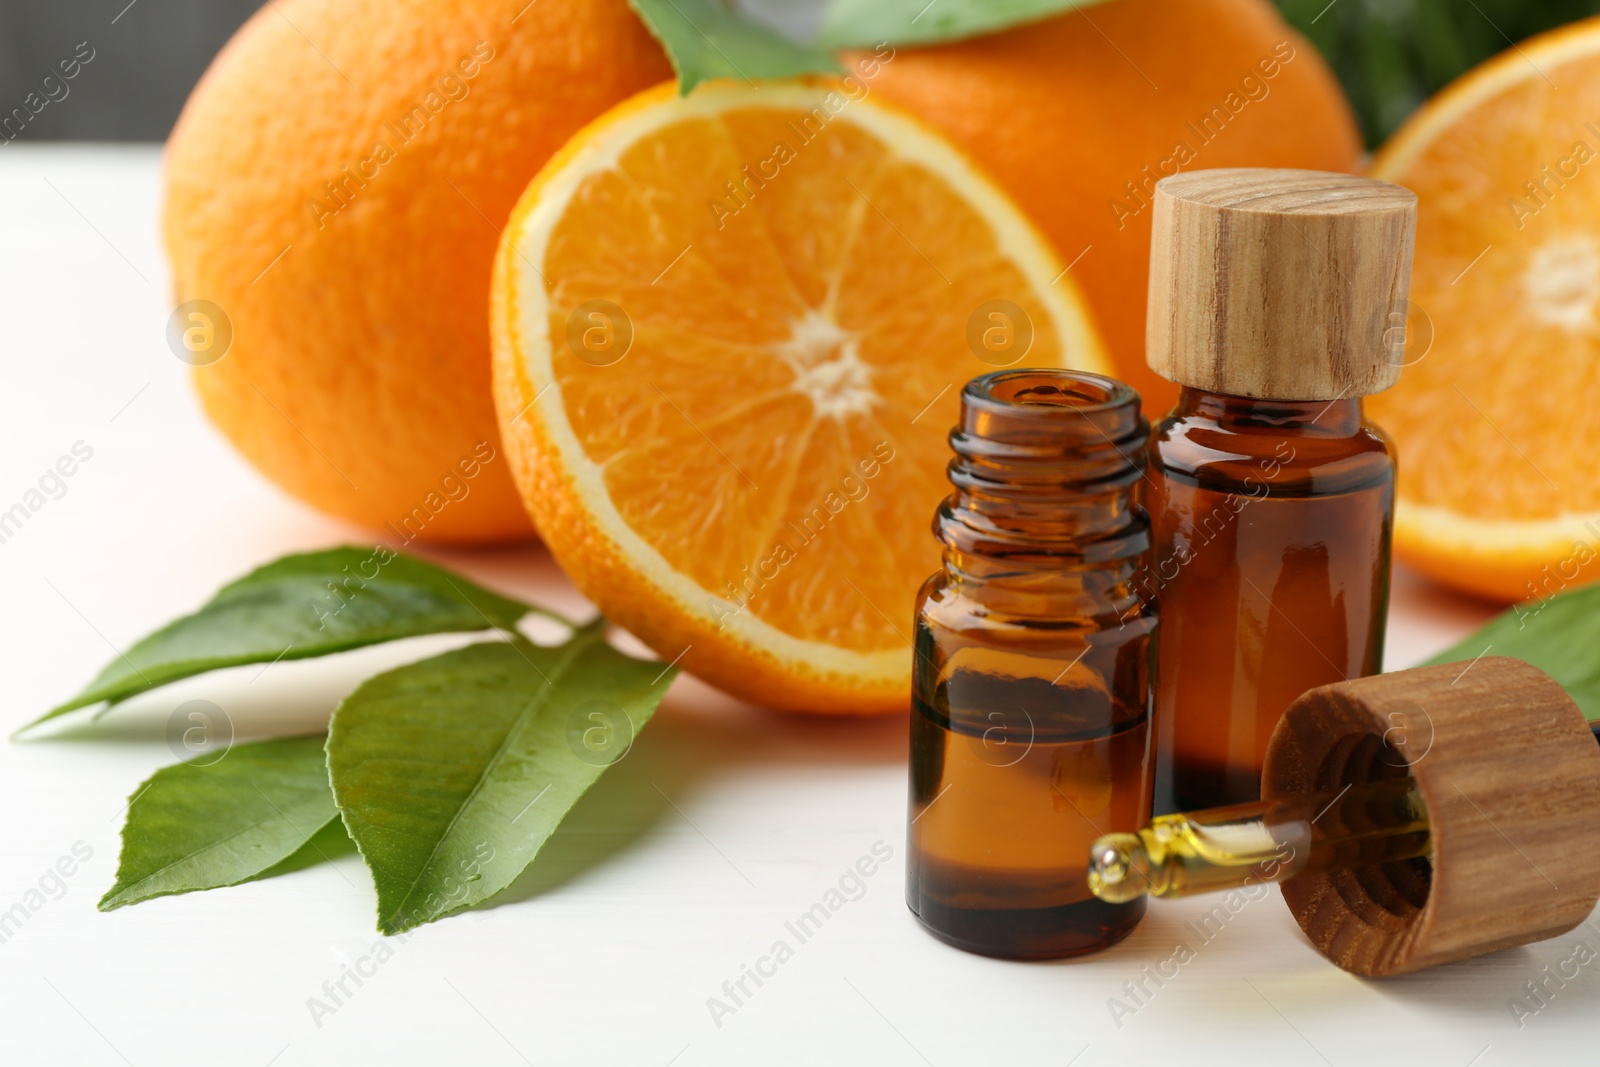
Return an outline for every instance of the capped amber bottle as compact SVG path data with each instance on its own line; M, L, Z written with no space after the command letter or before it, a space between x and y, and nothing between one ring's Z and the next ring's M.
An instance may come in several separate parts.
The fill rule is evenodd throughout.
M1133 497L1143 472L1148 431L1135 391L1115 380L1066 370L1002 371L976 379L963 390L960 423L951 433L953 494L941 504L932 525L943 546L944 567L924 584L916 606L907 897L911 909L932 934L967 951L1012 958L1048 958L1094 951L1127 936L1143 915L1144 902L1108 903L1094 898L1086 884L1088 845L1103 833L1140 827L1150 813L1150 727L1155 609L1134 584L1149 543L1148 519Z
M1160 600L1163 622L1156 706L1158 748L1155 809L1160 813L1256 801L1268 739L1284 709L1305 690L1380 671L1390 570L1390 537L1396 473L1391 443L1364 415L1361 397L1394 385L1401 368L1416 196L1398 186L1342 174L1248 169L1200 171L1164 179L1156 190L1147 355L1152 369L1183 386L1176 408L1155 426L1147 496L1155 542L1143 589Z

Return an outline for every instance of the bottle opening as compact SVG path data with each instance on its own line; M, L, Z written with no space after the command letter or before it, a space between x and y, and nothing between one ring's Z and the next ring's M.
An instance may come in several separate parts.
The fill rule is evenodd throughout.
M1085 372L1033 368L996 372L976 378L967 386L965 400L979 408L1020 407L1067 409L1084 414L1139 402L1136 392L1125 384L1110 378Z
M1125 466L1138 462L1149 428L1141 413L1139 393L1125 383L1102 375L1065 369L1031 368L993 372L971 380L962 390L961 420L950 440L959 457L983 456L994 461L1018 460L1091 462Z

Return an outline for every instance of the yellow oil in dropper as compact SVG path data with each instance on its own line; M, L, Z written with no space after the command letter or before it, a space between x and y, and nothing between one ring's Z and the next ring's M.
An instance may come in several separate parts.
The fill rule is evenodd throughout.
M1282 881L1300 874L1427 857L1430 847L1427 813L1417 783L1409 777L1351 785L1340 791L1320 792L1158 817L1137 832L1105 834L1092 844L1088 878L1090 890L1103 901L1122 903L1147 895L1165 898L1222 890L1257 883Z
M1136 832L1104 834L1092 844L1087 878L1090 890L1102 901L1121 903L1149 896L1169 898L1287 880L1298 875L1417 859L1406 882L1421 890L1431 880L1429 819L1420 787L1412 777L1389 777L1348 785L1337 791L1315 792L1199 811L1160 816ZM1381 773L1397 775L1407 767L1405 761L1388 748L1377 764ZM1590 721L1590 733L1600 742L1600 720Z

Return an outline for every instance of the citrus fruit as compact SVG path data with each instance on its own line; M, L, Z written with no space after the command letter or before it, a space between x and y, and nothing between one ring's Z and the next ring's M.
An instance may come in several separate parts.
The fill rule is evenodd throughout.
M1150 414L1163 414L1176 398L1176 387L1151 373L1143 359L1152 187L1163 176L1192 169L1253 166L1351 172L1360 160L1363 145L1342 89L1313 46L1288 27L1268 0L1113 0L993 35L936 47L897 50L870 82L872 92L910 109L980 161L1053 243L1088 296L1120 376L1141 391Z
M941 560L928 526L947 486L948 434L965 380L1005 365L1105 367L1100 344L1070 275L1014 205L961 154L918 122L839 82L808 81L746 86L714 82L681 99L670 84L633 98L579 133L542 171L514 210L496 263L491 314L501 432L524 499L553 555L584 594L661 655L734 694L772 707L843 714L902 710L908 705L913 594Z
M1600 478L1586 444L1600 428L1600 320L1600 135L1590 103L1600 91L1600 20L1587 20L1520 45L1461 77L1395 133L1373 162L1373 175L1413 188L1419 198L1407 365L1396 387L1369 400L1371 415L1396 439L1401 461L1394 544L1401 559L1448 584L1503 601L1542 597L1594 576L1600 545Z
M232 347L193 373L204 409L247 459L284 489L322 510L409 539L472 541L527 536L531 531L499 450L489 379L486 297L499 229L529 179L568 136L597 114L671 72L661 50L622 0L279 0L263 7L220 53L190 99L167 146L164 230L178 302L206 301L186 329L232 328Z

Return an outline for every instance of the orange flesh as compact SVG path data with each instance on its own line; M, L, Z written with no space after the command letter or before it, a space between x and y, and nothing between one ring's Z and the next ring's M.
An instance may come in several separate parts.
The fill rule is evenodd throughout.
M964 342L972 309L1000 296L1022 305L1034 325L1034 342L1022 364L1059 365L1066 361L1047 309L1030 296L1034 284L999 247L987 222L935 173L900 158L843 114L803 139L805 112L753 108L683 120L647 135L624 151L615 167L586 177L551 235L545 259L553 374L578 442L596 464L624 521L676 569L716 596L748 601L744 609L793 636L865 651L905 648L914 589L938 564L937 546L926 530L936 504L950 490L942 475L959 388L968 378L996 368L977 358ZM567 345L567 318L581 303L608 299L626 309L635 332L622 362L601 368L579 359Z
M1435 335L1430 352L1404 370L1399 386L1370 400L1370 413L1397 441L1402 457L1401 498L1481 520L1536 519L1600 510L1600 486L1587 445L1600 429L1600 56L1592 55L1559 63L1537 56L1499 60L1526 65L1526 78L1451 116L1448 125L1410 161L1391 164L1387 158L1409 147L1404 138L1376 162L1375 175L1410 186L1420 197L1412 302L1411 330L1422 332L1430 320Z

